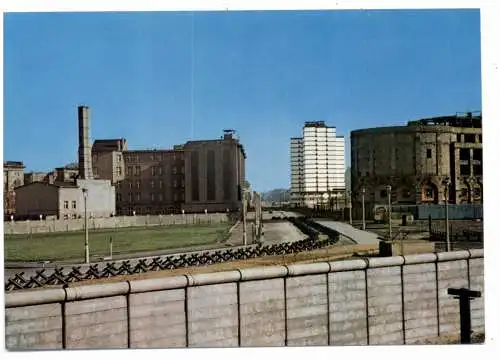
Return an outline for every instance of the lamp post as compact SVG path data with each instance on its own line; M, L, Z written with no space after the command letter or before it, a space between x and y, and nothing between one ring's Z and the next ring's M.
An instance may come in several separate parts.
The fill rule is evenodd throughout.
M388 197L388 215L389 233L389 241L393 240L392 239L392 229L391 208L391 193L392 189L391 185L387 185L386 188L387 193Z
M84 199L84 221L85 239L85 243L84 247L85 253L85 263L89 265L89 250L88 235L87 214L87 203L88 189L84 188L82 188L83 195Z
M445 202L445 216L446 246L447 252L451 251L450 235L449 230L449 217L448 210L449 194L449 190L450 180L451 179L447 178L443 181L444 188Z
M366 229L365 212L365 194L366 190L363 186L363 188L361 188L362 200L362 229L364 230Z
M349 222L351 226L352 224L352 194L350 190L346 193L348 194L349 208Z

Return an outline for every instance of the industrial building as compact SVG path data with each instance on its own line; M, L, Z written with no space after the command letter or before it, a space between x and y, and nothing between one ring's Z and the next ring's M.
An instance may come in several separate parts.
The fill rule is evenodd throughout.
M336 128L326 125L324 121L305 122L303 129L303 136L291 139L290 151L291 165L291 200L294 205L312 207L319 204L334 203L337 198L345 196L345 144L344 137L336 135Z
M482 113L467 113L448 116L431 118L408 122L406 126L383 127L351 131L351 184L355 203L360 204L362 189L365 189L365 198L367 205L388 204L387 184L391 186L391 204L443 204L447 200L452 204L473 204L482 203L483 199L482 172L483 168L482 157Z
M79 158L77 168L71 167L56 168L54 181L33 182L15 188L16 198L16 218L27 218L48 217L53 216L59 218L75 218L84 216L85 212L92 217L107 217L115 215L115 190L110 180L98 180L94 179L92 168L92 162L89 133L90 126L89 111L88 106L78 106L79 142L78 154Z
M109 179L116 186L117 213L125 215L140 214L164 214L182 212L206 212L236 211L240 208L242 184L245 180L245 152L233 130L226 130L221 139L190 141L183 145L177 145L172 149L137 150L131 151L127 149L126 139L95 140L91 154L94 160L94 172L99 179Z

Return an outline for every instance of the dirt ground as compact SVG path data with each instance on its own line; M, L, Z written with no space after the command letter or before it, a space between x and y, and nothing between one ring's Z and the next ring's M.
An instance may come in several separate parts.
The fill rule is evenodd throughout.
M70 287L92 284L111 282L115 282L166 277L188 274L193 274L228 271L252 267L284 265L295 263L311 263L325 261L345 260L351 258L353 254L364 255L372 255L378 253L378 246L370 245L349 245L337 244L325 248L301 253L276 256L263 256L263 257L202 266L190 267L159 271L153 271L141 274L117 276L107 279L99 279L83 281L71 284Z

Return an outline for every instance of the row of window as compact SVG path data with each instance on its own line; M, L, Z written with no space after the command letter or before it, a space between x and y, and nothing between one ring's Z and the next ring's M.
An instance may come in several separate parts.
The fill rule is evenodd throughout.
M132 167L134 166L128 166L127 169L127 176L133 176L131 175L139 176L141 171L141 166L137 165L139 166ZM154 176L161 176L163 173L163 167L161 166L152 166L150 167L151 171L151 175ZM176 166L174 166L170 169L172 170L172 174L177 174L179 170ZM180 169L180 173L184 175L184 167L183 165ZM121 172L121 168L118 169L120 169L119 174L120 176Z
M156 154L150 154L149 159L152 161L161 161L168 158L169 157L171 157L173 161L176 161L178 157L181 161L185 158L183 153L175 154L177 153L169 154L171 153L167 154L158 153ZM140 158L139 154L126 154L125 156L125 160L139 162Z
M163 202L164 198L162 193L149 193L149 198L151 202ZM128 196L128 202L133 202L135 198L135 200L136 201L141 201L141 193L139 192L135 193L135 197L133 193L129 191ZM173 201L185 200L184 199L184 193L174 193L173 196ZM122 203L123 199L123 198L121 193L117 193L117 201Z
M69 209L69 201L64 201L64 207L65 209ZM72 201L71 203L72 207L72 209L76 209L76 201Z
M150 187L153 189L157 187L157 188L162 189L163 187L163 180L157 180L159 181L151 180L150 183ZM172 182L172 186L175 188L179 187L179 183L181 187L184 187L185 185L184 179L181 179L180 184L175 178ZM141 188L141 183L140 179L135 181L135 186L137 189ZM129 189L133 189L133 181L129 180L128 185ZM122 183L118 183L118 187L120 187Z

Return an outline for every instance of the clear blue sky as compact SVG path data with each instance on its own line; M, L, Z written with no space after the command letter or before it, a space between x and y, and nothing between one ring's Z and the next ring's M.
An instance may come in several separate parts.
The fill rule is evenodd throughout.
M259 192L289 185L289 137L300 136L303 121L324 120L348 140L350 131L359 128L398 124L419 118L481 109L480 32L479 10L399 10L393 11L240 12L182 13L96 13L5 14L4 45L4 159L24 161L27 170L47 171L77 159L77 105L83 103L91 106L91 137L96 138L126 137L130 149L153 148L169 148L193 138L200 139L218 138L225 128L236 129L247 151L247 178ZM347 141L346 159L349 164L349 145Z

